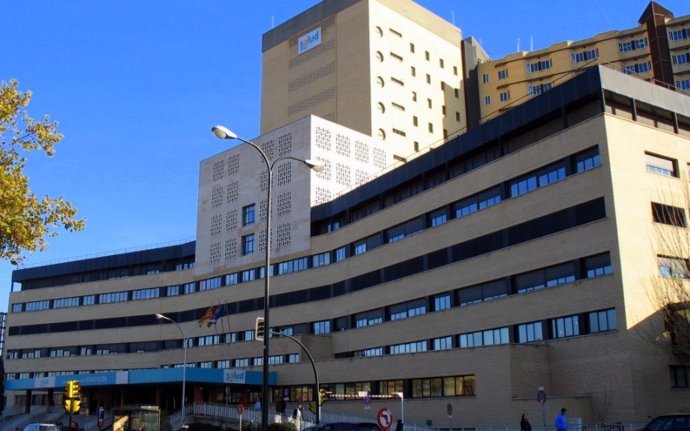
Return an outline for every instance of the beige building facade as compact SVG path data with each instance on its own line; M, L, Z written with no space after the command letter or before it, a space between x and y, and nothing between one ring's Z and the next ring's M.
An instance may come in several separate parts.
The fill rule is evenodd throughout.
M562 42L534 51L523 51L498 59L481 62L477 67L477 84L479 88L478 104L482 123L487 120L566 81L592 65L603 65L638 78L681 91L690 91L690 14L677 18L657 2L651 2L640 18L638 26L626 30L605 32L583 40Z
M686 341L662 312L674 299L656 303L651 293L666 283L687 284L687 244L672 249L670 238L682 238L687 227L687 167L690 162L690 107L687 96L599 66L488 123L309 211L309 245L274 260L271 303L272 329L298 338L313 355L322 387L331 394L323 409L324 418L345 413L371 420L378 409L386 406L398 417L398 392L404 395L405 422L411 426L446 426L451 404L454 427L512 427L524 411L538 427L542 409L535 396L540 386L548 396L544 408L548 426L559 408L566 407L573 426L619 421L639 425L650 416L686 409L690 401L690 365L676 352ZM259 395L262 345L254 340L254 320L262 311L262 261L230 263L206 275L196 274L193 243L14 272L13 280L19 288L11 293L5 356L6 388L11 405L60 397L62 379L79 378L85 391L84 405L154 402L171 411L179 405L179 367L186 342L188 403L250 405ZM271 341L270 361L272 396L288 398L288 409L314 399L312 367L300 347L278 336ZM159 323L152 313L162 313L179 322L179 329ZM223 310L215 319L207 314L210 306ZM302 181L303 195L313 186Z
M409 0L364 0L358 1L326 0L263 35L261 133L292 122L308 114L316 115L378 139L401 161L428 146L441 145L446 139L466 130L465 98L462 86L461 31L456 27Z

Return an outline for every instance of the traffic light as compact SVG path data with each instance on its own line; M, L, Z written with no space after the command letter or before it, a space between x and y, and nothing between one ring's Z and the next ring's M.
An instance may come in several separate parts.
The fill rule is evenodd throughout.
M264 318L262 317L258 317L256 318L255 331L255 339L258 340L263 341L265 336L265 325Z
M326 390L326 389L321 388L320 387L318 396L319 398L319 406L324 404L328 398L328 393Z
M80 409L80 400L74 399L65 399L64 402L64 408L66 412L71 414L74 413L78 413Z
M71 380L66 382L65 386L66 398L71 399L78 399L81 397L79 381L73 380Z

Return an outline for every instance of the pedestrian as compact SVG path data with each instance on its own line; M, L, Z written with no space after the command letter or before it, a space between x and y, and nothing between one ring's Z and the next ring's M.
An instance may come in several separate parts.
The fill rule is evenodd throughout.
M396 431L403 431L403 424L400 418L399 420L398 418L396 426Z
M520 422L520 427L521 431L531 431L532 428L530 423L525 413L523 413Z
M555 425L557 431L567 431L567 420L566 413L567 409L566 408L562 408L559 414L556 416Z

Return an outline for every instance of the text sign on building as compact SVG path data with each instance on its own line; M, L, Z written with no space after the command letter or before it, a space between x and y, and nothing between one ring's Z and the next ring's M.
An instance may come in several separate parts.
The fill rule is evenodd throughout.
M298 38L298 55L299 55L321 44L321 29L320 27Z
M245 383L245 377L246 375L244 370L232 369L225 369L223 375L223 383L230 383L241 384Z

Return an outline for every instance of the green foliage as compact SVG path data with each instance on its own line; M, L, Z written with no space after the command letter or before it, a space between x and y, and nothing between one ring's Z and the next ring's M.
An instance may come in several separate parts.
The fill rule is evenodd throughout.
M76 209L67 201L61 197L53 198L46 196L39 198L30 190L28 178L24 173L27 152L42 151L50 157L54 154L54 147L63 137L57 130L57 122L51 122L47 115L41 122L30 117L26 109L31 99L31 91L21 92L18 88L18 82L13 80L8 83L0 82L0 259L9 260L14 263L22 262L24 251L44 250L47 246L45 237L56 237L58 228L63 228L69 231L78 231L84 228L85 220L76 218Z

